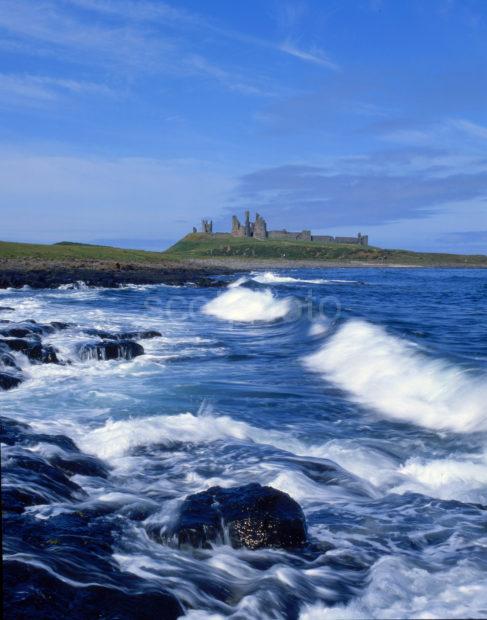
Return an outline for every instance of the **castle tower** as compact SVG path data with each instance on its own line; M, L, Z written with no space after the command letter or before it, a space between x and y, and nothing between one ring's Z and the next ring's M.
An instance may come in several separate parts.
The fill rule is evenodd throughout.
M202 219L201 228L201 232L203 233L212 234L213 230L213 224L212 220L204 219Z
M251 237L252 235L252 229L250 221L250 213L247 209L245 212L244 237Z
M267 233L267 225L265 220L256 212L256 217L253 229L253 234L254 238L263 240L267 238L268 234Z

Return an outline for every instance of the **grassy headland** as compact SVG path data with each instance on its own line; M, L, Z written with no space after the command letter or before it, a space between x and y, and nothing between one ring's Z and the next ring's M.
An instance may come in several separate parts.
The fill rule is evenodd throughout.
M180 284L191 282L204 286L216 285L208 276L219 273L256 268L271 268L301 266L320 267L375 266L379 267L396 266L439 267L487 267L487 256L481 255L472 256L449 254L412 252L403 250L391 250L353 245L297 241L268 240L264 241L221 235L214 236L197 233L186 236L166 251L158 252L65 242L52 245L0 242L0 288L11 286L53 287L79 280L93 285L106 286L116 286L123 283L157 283Z
M207 234L196 233L188 235L164 252L164 256L174 259L189 259L209 262L215 264L230 264L234 265L240 262L244 268L247 263L264 262L278 266L280 262L288 264L292 261L301 264L323 264L360 265L391 266L395 265L469 267L487 267L487 255L460 255L456 254L416 252L355 245L285 240L256 240L252 238L236 238L229 235L212 236Z
M4 242L0 242L0 288L28 285L36 288L53 287L81 280L88 284L107 287L130 283L137 284L150 284L161 283L181 285L190 282L204 286L211 286L216 283L207 276L228 271L224 267L207 266L177 257L171 257L162 252L154 252L66 242L51 245Z

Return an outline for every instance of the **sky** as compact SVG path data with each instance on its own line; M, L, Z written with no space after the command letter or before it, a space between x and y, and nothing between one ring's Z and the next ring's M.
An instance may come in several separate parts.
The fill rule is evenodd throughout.
M229 230L232 213L260 212L272 228L311 229L318 234L369 234L371 245L416 250L487 254L487 0L172 0L0 0L0 240L50 243L65 240L161 250L191 230L204 217L213 218L215 230Z

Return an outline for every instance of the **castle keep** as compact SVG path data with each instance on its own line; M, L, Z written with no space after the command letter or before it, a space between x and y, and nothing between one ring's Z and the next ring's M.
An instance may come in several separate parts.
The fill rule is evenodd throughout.
M279 230L268 230L266 220L256 212L255 222L250 221L250 214L248 210L245 213L245 219L242 224L236 215L232 215L232 222L231 235L235 237L249 237L261 240L269 239L280 240L299 240L325 243L354 244L364 246L368 246L368 235L363 235L359 232L356 237L337 237L325 235L312 235L311 230L303 230L299 232L292 232L285 229ZM213 233L213 224L212 220L202 219L201 233L216 235L221 236L229 233ZM193 228L194 234L197 228Z

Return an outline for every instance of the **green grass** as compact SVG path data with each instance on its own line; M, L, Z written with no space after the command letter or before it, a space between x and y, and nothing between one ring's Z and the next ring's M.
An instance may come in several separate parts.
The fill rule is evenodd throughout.
M244 267L246 260L257 259L270 260L360 262L382 265L416 265L487 266L487 256L481 255L473 256L438 253L421 253L402 250L392 250L344 244L328 244L315 242L270 240L262 241L245 238L235 238L230 235L214 237L199 233L188 235L164 252L155 252L140 250L135 250L68 242L61 242L53 245L0 242L0 265L7 262L54 263L74 263L87 265L97 263L112 263L146 265L174 262L183 262L189 259L213 259L222 261L226 258L240 259Z
M124 264L131 263L144 264L159 263L169 260L163 252L154 252L116 248L108 246L102 246L64 242L50 245L44 244L33 244L6 242L0 242L0 259L24 261L23 260L46 262L82 261L87 262L119 262Z
M214 237L200 233L188 235L167 250L165 255L174 257L202 259L207 258L221 258L230 257L243 259L274 259L316 261L357 261L384 264L437 265L445 264L463 266L471 264L487 266L487 256L472 256L441 253L422 253L403 250L386 250L374 247L365 247L349 244L340 244L299 241L270 240L262 241L245 238L235 238L230 235Z

